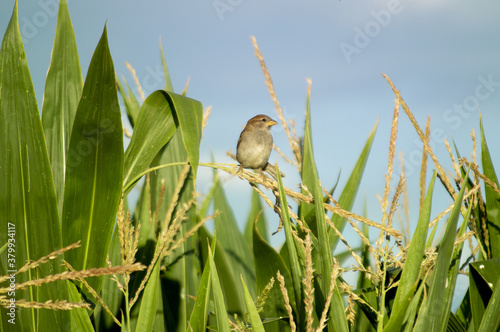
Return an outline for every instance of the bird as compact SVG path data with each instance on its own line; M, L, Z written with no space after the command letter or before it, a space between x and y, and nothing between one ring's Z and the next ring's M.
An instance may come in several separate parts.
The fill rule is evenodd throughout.
M260 114L250 119L241 133L237 145L236 159L240 164L240 170L243 168L259 170L261 172L266 171L276 179L276 170L274 165L267 163L273 147L273 139L270 128L278 123L267 115Z

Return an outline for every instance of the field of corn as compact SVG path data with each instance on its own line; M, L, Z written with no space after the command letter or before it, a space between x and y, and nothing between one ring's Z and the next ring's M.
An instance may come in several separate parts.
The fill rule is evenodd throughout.
M454 331L500 331L500 189L481 122L479 134L472 132L473 151L462 157L459 148L446 142L450 158L454 169L444 169L429 143L430 125L420 126L390 77L384 76L395 95L392 129L388 146L386 184L380 199L383 213L381 221L351 213L377 128L371 132L344 188L323 188L317 173L311 135L310 84L306 96L305 131L300 134L282 113L266 63L254 37L252 43L294 157L288 160L302 177L299 191L285 187L279 175L276 181L251 170L239 170L239 165L199 162L200 142L211 108L204 109L201 102L187 97L187 90L175 94L161 50L166 80L164 89L138 99L127 82L117 79L108 45L106 26L94 52L87 75L83 78L66 1L60 1L56 33L40 114L19 29L17 2L2 42L0 53L0 320L1 331ZM404 172L395 180L395 150L400 116L410 120L424 147L420 167L420 208L415 230L407 244L393 219L402 201L406 178ZM243 179L254 189L244 232L239 229L218 175L224 173ZM271 247L264 208L278 214L285 241L280 248ZM431 219L432 197L436 186L444 186L454 203ZM210 192L202 197L196 190L198 171L202 166L215 170ZM459 273L468 276L467 292L454 312L451 308ZM354 247L342 234L345 228L353 229L363 245ZM123 130L119 97L134 131ZM139 182L140 194L136 205L129 205L128 194ZM349 284L343 276L348 270L357 272L356 284ZM349 250L341 256L332 255L340 243ZM210 219L216 224L213 233L205 224ZM369 230L376 230L377 238L370 238ZM124 147L124 136L130 137L130 144Z

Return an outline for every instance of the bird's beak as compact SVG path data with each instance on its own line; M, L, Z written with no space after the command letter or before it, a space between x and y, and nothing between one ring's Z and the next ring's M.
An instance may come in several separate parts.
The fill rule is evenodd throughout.
M271 119L272 120L267 122L267 123L269 127L273 126L278 124L276 121Z

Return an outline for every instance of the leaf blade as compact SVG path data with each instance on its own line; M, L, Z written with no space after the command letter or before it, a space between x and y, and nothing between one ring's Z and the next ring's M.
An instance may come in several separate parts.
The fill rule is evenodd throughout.
M47 75L42 108L42 123L47 144L47 148L50 160L58 202L59 216L62 217L62 210L64 194L64 185L66 161L72 126L82 91L83 87L83 80L78 55L75 37L66 1L62 0L59 5L58 19L54 44L52 52L51 61Z
M82 248L68 253L67 259L75 269L104 266L121 195L123 167L123 138L120 109L118 105L118 101L113 62L109 50L107 39L106 26L93 55L76 115L72 132L66 167L66 180L65 184L62 227L65 245L81 240ZM96 290L100 289L101 278L95 278L88 281Z
M4 36L0 50L0 150L2 154L0 161L0 185L2 189L0 196L0 243L15 242L15 263L7 263L7 254L1 254L0 275L12 274L28 261L37 259L61 248L61 236L56 196L46 145L34 90L19 29L18 12L18 5L16 1L11 19ZM45 330L62 328L69 319L69 313L60 311L28 309L17 312L15 326L7 322L6 310L2 307L0 311L2 316L1 323L5 330ZM35 290L16 290L16 299L43 302L53 299L68 299L66 282L43 284ZM54 259L32 270L16 275L15 283L20 283L61 272L60 259Z

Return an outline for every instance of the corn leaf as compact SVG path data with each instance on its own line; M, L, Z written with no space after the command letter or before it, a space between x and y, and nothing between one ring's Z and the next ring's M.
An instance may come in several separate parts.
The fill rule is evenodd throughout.
M295 312L298 312L295 297L291 275L282 258L260 235L256 224L254 224L253 233L253 251L255 259L256 282L257 288L257 294L261 294L273 277L275 282L264 304L264 308L261 314L262 318L273 318L286 316L288 315L284 304L283 297L276 277L278 270L284 278L291 306ZM265 324L269 329L278 328L284 323L278 322Z
M161 268L160 260L157 260L150 276L146 284L143 295L142 295L139 313L137 321L136 332L148 332L153 330L153 326L155 319L158 306L159 296L161 294L160 289L160 266Z
M7 27L0 50L0 154L0 189L0 244L8 243L12 244L1 257L0 275L13 274L27 262L36 260L62 247L56 194L40 117L34 90L19 29L17 0L11 19ZM14 324L8 322L7 308L0 308L2 331L38 331L61 330L69 328L70 320L69 312L63 311L28 309L16 310ZM68 299L66 281L46 284L36 287L16 291L15 297L16 301L20 300L44 302L49 300ZM62 272L60 259L56 258L33 269L15 276L15 284ZM5 283L1 287L10 287Z
M489 233L490 257L500 257L500 194L496 191L490 185L486 184L484 188L486 199L487 228ZM480 118L481 144L481 156L483 171L486 177L496 185L497 189L500 188L499 182L495 171L486 140L482 122L482 118Z
M130 123L132 127L134 127L138 117L139 111L140 113L141 106L138 101L132 90L124 78L124 86L121 82L117 77L117 85L118 91L124 103L125 110L127 114Z
M244 292L244 296L247 309L247 311L250 321L252 329L252 331L258 331L262 332L265 331L260 317L253 301L252 297L249 292L247 287L242 276L241 277L241 281L243 288Z
M251 205L244 232L245 238L251 249L253 245L253 240L252 240L254 232L254 226L256 226L260 235L264 241L268 242L268 224L259 195L254 189L252 192Z
M160 41L160 50L162 61L162 66L164 71L165 83L165 87L164 89L165 91L174 92L173 86L171 81L168 68L165 57L162 44Z
M416 324L416 329L422 331L440 331L447 322L446 318L451 306L451 301L447 300L448 298L447 294L453 287L449 286L448 273L452 257L457 225L462 203L464 193L466 186L462 186L460 191L455 200L455 203L447 221L447 226L443 238L441 242L436 264L430 284L429 294L422 304ZM464 179L464 181L467 179L468 171Z
M129 145L125 153L124 176L124 192L128 193L143 174L162 147L169 141L175 132L178 125L174 116L174 106L169 95L163 91L158 90L154 92L144 101L136 121L133 134Z
M215 218L215 227L218 236L218 240L228 255L231 266L234 271L236 279L241 273L249 287L251 294L255 294L255 271L250 249L238 227L234 214L227 200L223 187L219 180L217 180L217 186L214 198L214 210L221 212Z
M208 307L211 290L211 283L210 281L211 275L210 265L207 259L200 282L193 311L192 311L190 319L186 328L189 332L192 328L192 331L201 331L205 330L207 322L208 311Z
M224 298L215 263L213 255L210 246L208 249L208 257L210 268L210 276L213 299L215 306L215 311L217 322L217 331L229 332L230 331L226 308Z
M209 234L206 227L202 226L199 231L199 239L200 243L212 243L212 247L214 248L214 256L213 258L217 268L218 275L223 293L225 296L227 312L240 315L244 313L244 302L243 293L241 287L238 287L239 283L237 281L236 273L229 258L231 254L226 252L218 240ZM201 253L202 261L208 260L208 252L206 246L201 245Z
M479 332L498 331L500 328L500 315L498 314L500 311L500 275L498 270L500 266L498 257L496 260L496 282L491 284L493 289L493 293L489 301L489 303L485 311L482 319L481 324L478 330Z
M65 246L81 240L81 248L67 253L66 259L76 269L84 269L104 266L111 238L122 190L123 158L123 145L121 117L118 101L113 64L108 46L106 28L105 28L92 58L86 78L81 100L78 107L71 136L66 168L62 227ZM98 292L102 278L93 278L88 281Z
M491 304L493 307L498 305L493 302L498 300L498 295L493 294L499 288L500 282L500 258L494 258L492 259L470 263L469 283L470 287L470 309L473 319L474 330L477 331L482 327L483 320L487 319L491 322L483 324L487 325L491 324L493 317L486 317L486 311L493 310L488 308ZM497 296L496 299L492 296ZM493 331L497 329L490 329ZM499 316L497 311L497 316Z
M316 299L320 306L324 305L325 298L330 289L331 280L330 276L333 263L332 256L331 245L329 239L329 232L326 225L325 210L323 204L323 197L322 188L319 179L313 153L312 133L309 100L306 110L306 115L304 139L304 146L302 170L307 173L307 177L308 181L307 186L314 199L314 210L317 232L314 234L317 236L319 248L315 246L315 252L313 260L318 273L323 276L320 283L321 289L316 289ZM329 330L334 331L348 331L347 321L344 312L343 300L341 296L335 280L334 281L333 295L330 306L328 325Z
M286 251L288 259L290 272L292 279L295 299L298 311L296 314L297 322L296 321L298 327L305 326L305 315L304 308L301 304L303 303L302 280L303 276L303 270L299 262L299 256L302 256L297 252L301 249L300 245L296 245L294 237L292 233L292 224L289 213L287 199L280 172L277 166L277 178L281 211L281 215L283 226L285 233L285 243L283 247L287 249Z
M78 104L82 93L83 83L82 74L79 61L75 37L67 6L67 2L63 0L59 4L58 20L50 65L46 79L42 111L42 122L53 175L57 198L59 214L60 218L62 214L64 192L64 185L66 161L72 127Z
M400 304L414 284L419 276L421 265L424 255L425 245L430 217L436 172L434 172L423 204L421 208L418 223L410 245L403 269L393 306L395 309Z

